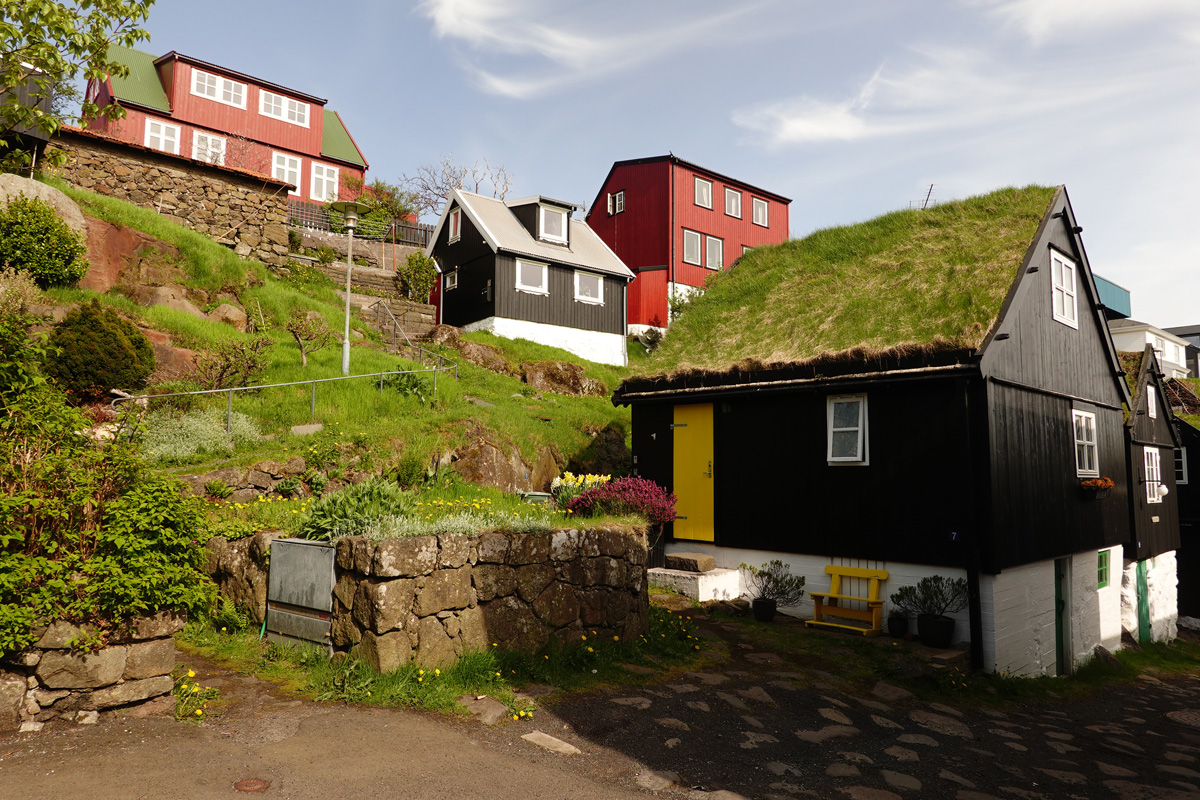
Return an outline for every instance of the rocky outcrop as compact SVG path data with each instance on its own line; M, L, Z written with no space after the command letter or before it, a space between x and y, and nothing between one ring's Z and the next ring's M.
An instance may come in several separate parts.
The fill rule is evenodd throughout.
M466 445L454 451L453 462L455 470L466 480L510 492L524 492L529 491L548 492L553 479L560 474L559 464L554 452L550 447L543 448L534 466L528 464L514 445L500 445L487 435L477 435Z
M583 367L576 363L561 361L542 361L522 364L522 377L525 383L540 391L579 396L603 396L607 394L607 390L603 383L585 375Z
M229 303L222 303L207 314L207 318L213 321L222 322L230 325L240 332L245 332L248 324L248 316L243 310Z
M87 217L87 243L90 268L78 285L102 293L121 286L130 291L136 286L165 284L179 281L184 275L176 265L180 257L179 250L172 245L135 229L110 223L94 217Z
M87 225L78 205L60 190L43 183L11 173L0 173L0 206L7 206L10 201L23 194L27 197L40 199L52 207L65 224L78 234L87 235Z
M83 722L94 721L96 711L140 703L170 693L174 685L170 674L176 664L173 634L182 629L186 621L182 615L171 612L160 612L152 616L130 620L110 635L107 646L87 652L72 648L95 635L95 629L60 620L42 628L36 644L25 650L7 654L0 663L0 733L16 731L23 725L34 725L58 718Z

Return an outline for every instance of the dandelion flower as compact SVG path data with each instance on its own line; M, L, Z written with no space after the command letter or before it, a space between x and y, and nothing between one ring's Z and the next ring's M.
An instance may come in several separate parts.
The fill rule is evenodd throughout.
M196 709L195 714L195 715L200 716L204 713L203 712L201 709Z
M193 693L198 692L200 688L198 684L197 684L192 687L191 692Z
M434 671L435 676L440 676L440 669L435 669L435 673Z
M613 638L614 641L619 641L620 639L619 635L614 635Z
M581 640L585 641L587 640L587 636L585 635L581 635Z
M589 646L587 649L589 653L594 652L593 648Z
M187 675L189 678L194 677L196 673L193 670L189 669Z
M514 714L512 717L513 720L516 721L519 719L517 715Z

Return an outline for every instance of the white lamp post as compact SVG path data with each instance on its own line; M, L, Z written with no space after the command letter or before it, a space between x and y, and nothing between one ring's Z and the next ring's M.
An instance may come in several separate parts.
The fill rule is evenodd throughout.
M359 214L363 214L370 210L370 206L354 201L336 201L329 204L330 208L344 216L344 224L349 233L346 274L344 334L342 349L342 371L343 377L349 375L350 344L350 312L351 272L353 264L353 251L354 233Z

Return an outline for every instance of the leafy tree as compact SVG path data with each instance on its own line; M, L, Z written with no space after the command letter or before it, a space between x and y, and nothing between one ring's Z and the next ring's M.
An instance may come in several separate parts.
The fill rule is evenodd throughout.
M51 334L50 345L54 349L46 363L46 373L72 397L79 401L100 399L113 388L130 389L141 387L156 365L153 349L146 337L131 323L121 318L113 310L101 307L96 299L70 312Z
M328 345L333 339L334 335L324 317L314 311L307 311L301 307L295 307L289 317L286 328L288 332L292 334L299 348L303 367L307 367L307 354L317 351Z
M53 136L64 123L104 116L114 120L124 117L124 109L114 104L101 108L90 98L84 98L78 117L68 116L60 106L47 113L38 107L41 102L70 85L80 76L89 81L101 81L110 75L126 76L129 68L110 60L108 51L111 44L131 47L148 35L140 26L147 17L154 0L79 0L75 2L53 2L49 0L4 0L0 29L0 144L10 144L15 129L25 126ZM13 90L24 86L30 90L30 102L22 104ZM55 151L59 160L65 159L65 154Z
M83 238L62 221L51 206L39 198L30 198L22 194L0 209L0 268L8 268L27 273L42 287L74 283L85 275L89 267Z
M260 380L270 363L269 347L273 344L272 340L263 334L246 340L233 340L222 342L211 352L198 356L195 365L195 379L206 389L224 389L248 386Z
M492 196L503 200L511 186L512 176L503 165L494 166L486 159L481 159L470 165L455 162L450 154L442 157L437 163L427 163L418 167L415 175L402 175L402 185L415 199L417 209L421 214L438 215L448 200L453 189L464 189L476 193L481 193L490 187Z
M423 303L428 301L429 295L437 280L437 271L433 260L420 252L409 253L404 265L400 267L398 271L402 286L409 299Z

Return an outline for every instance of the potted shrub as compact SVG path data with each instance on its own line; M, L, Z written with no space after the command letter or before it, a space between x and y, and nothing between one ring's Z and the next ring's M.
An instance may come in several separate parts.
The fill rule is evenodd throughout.
M946 648L953 639L955 620L947 614L959 612L966 607L968 596L967 581L963 578L951 579L936 575L921 579L916 586L904 586L891 596L892 603L903 611L917 616L918 634L922 643L935 648Z
M794 606L800 603L804 593L805 576L791 576L789 566L780 560L773 560L759 567L755 567L742 563L739 568L746 574L746 582L752 601L752 609L756 620L767 622L772 621L779 606Z
M901 608L894 605L888 614L887 623L888 634L896 638L902 638L908 633L909 625L909 615Z

